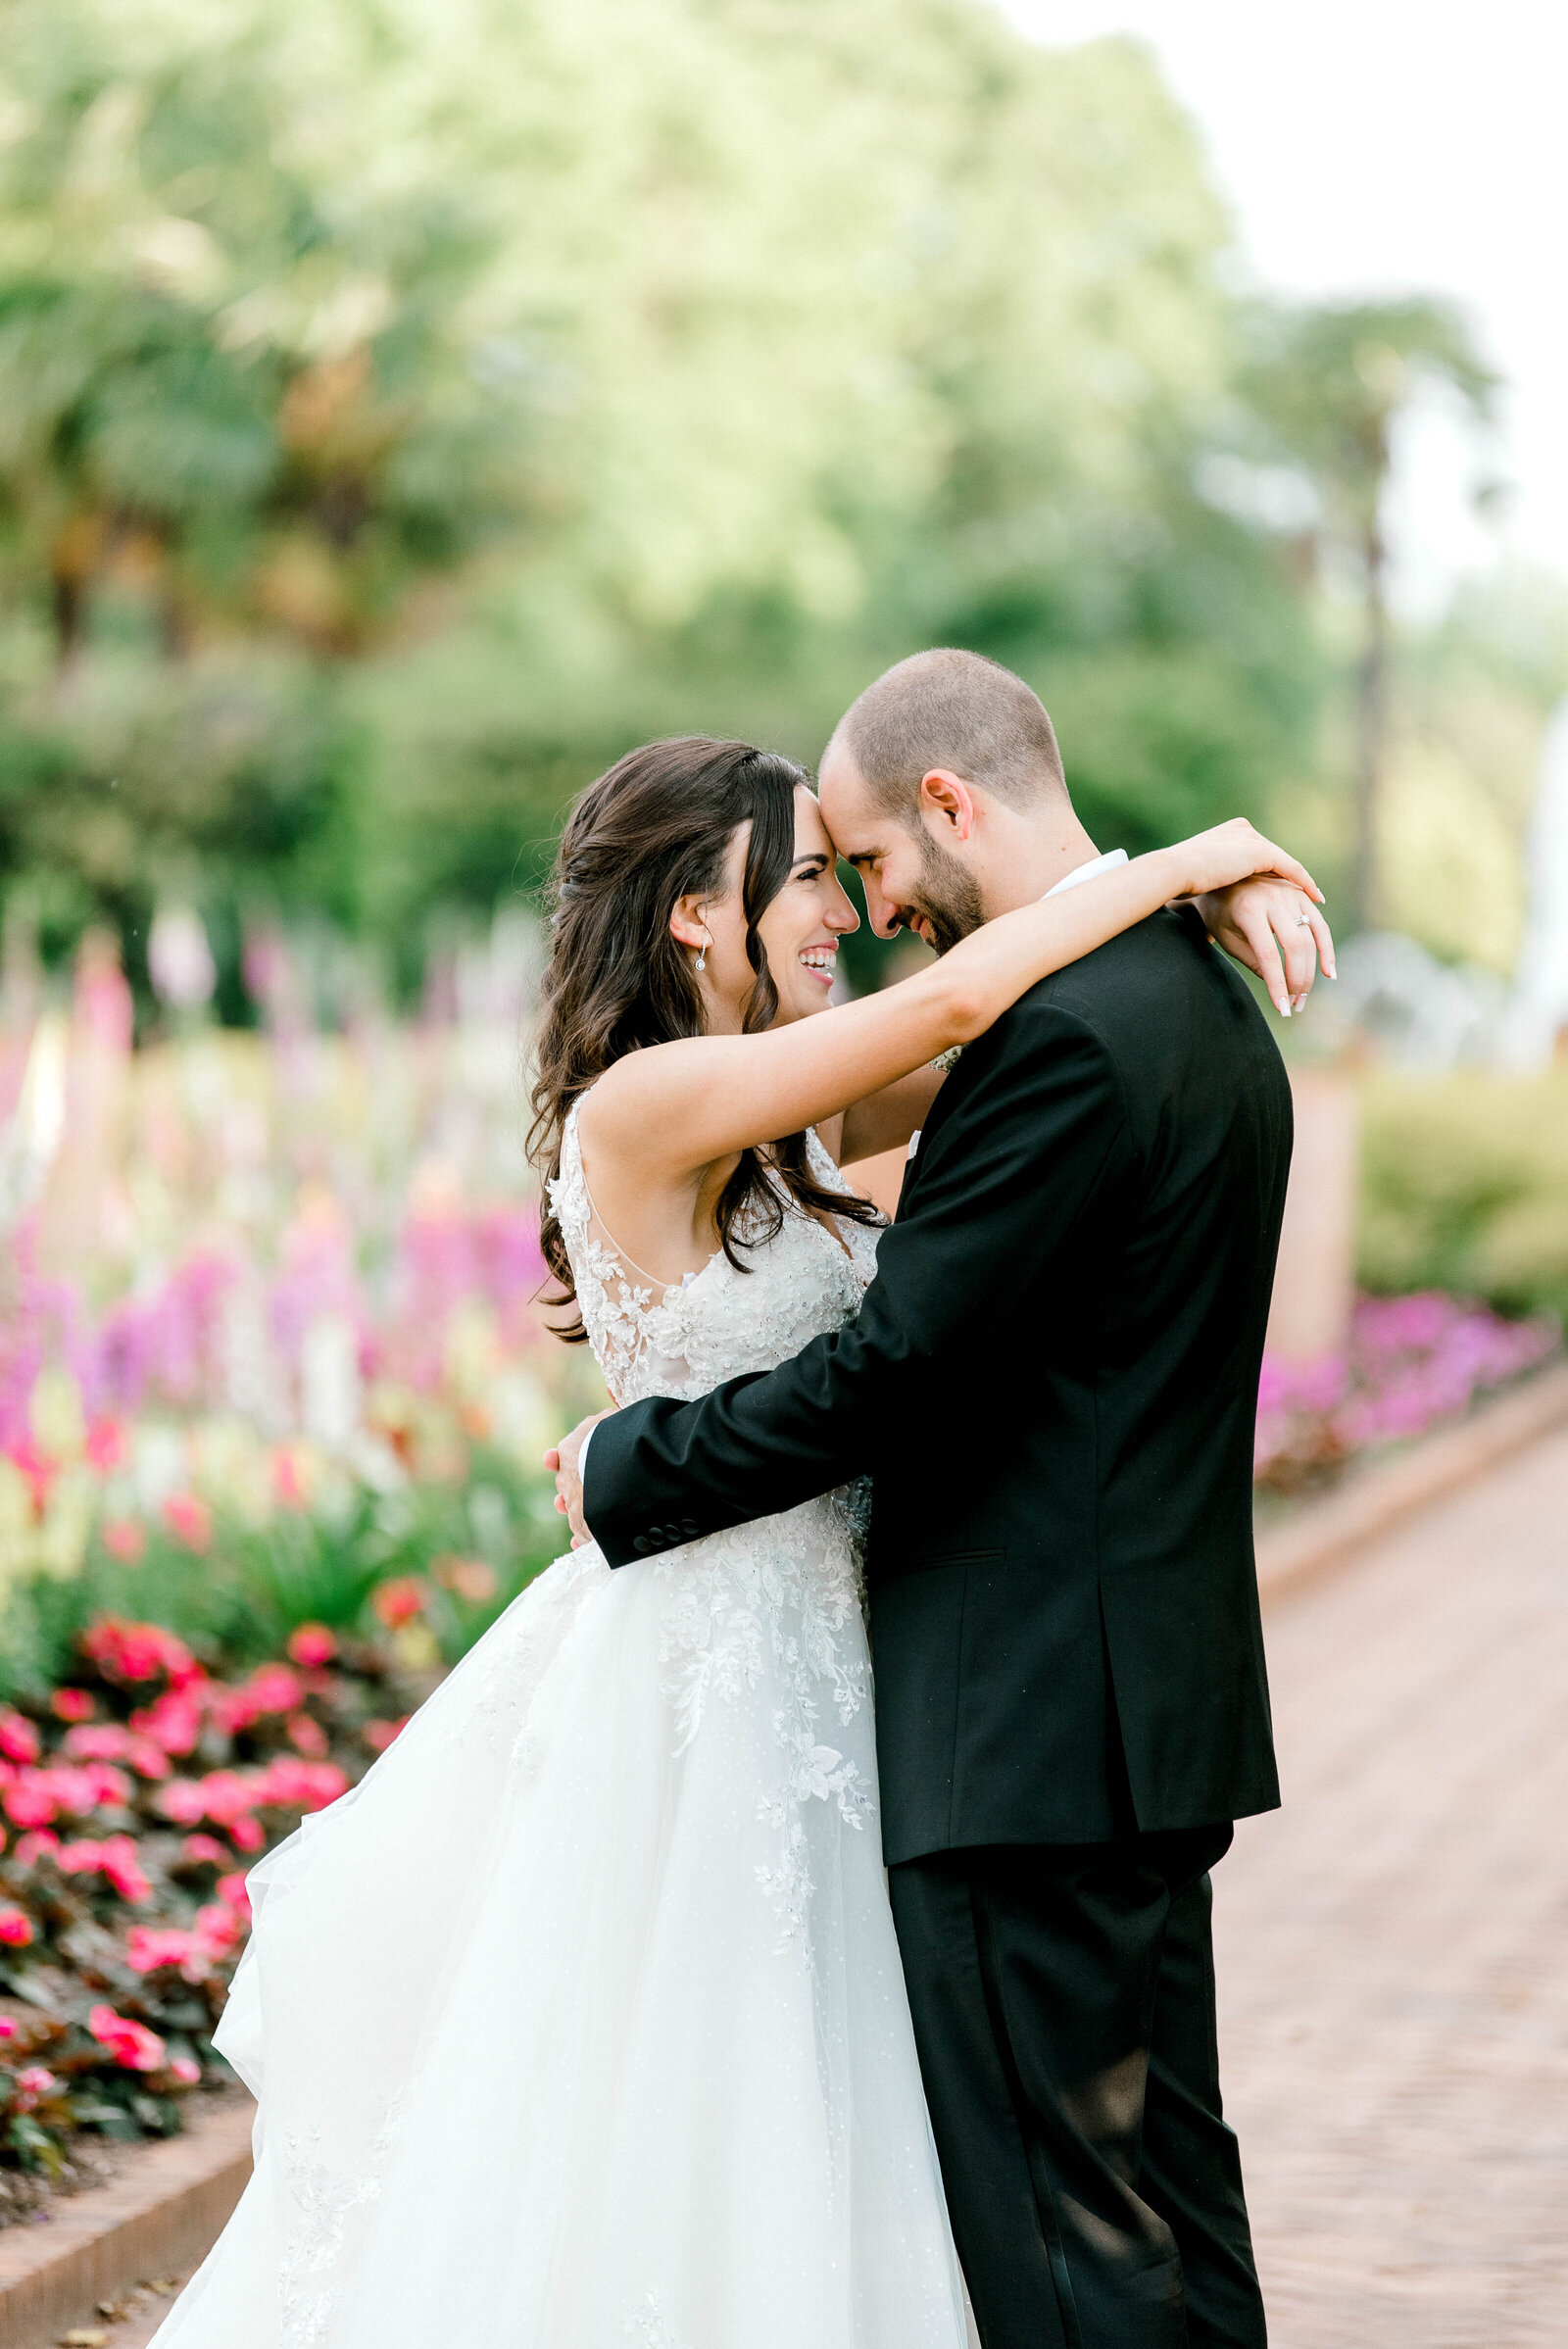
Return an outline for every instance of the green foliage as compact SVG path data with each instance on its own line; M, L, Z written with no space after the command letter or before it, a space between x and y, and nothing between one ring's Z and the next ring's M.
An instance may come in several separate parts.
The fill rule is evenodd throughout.
M1246 387L1258 416L1277 436L1285 455L1306 465L1334 521L1356 541L1376 529L1390 464L1390 433L1394 419L1422 382L1446 385L1478 415L1488 412L1497 379L1478 357L1465 320L1452 305L1426 297L1394 302L1334 304L1258 312L1254 318L1255 355L1245 374Z
M39 1577L12 1590L0 1618L0 1701L38 1700L67 1678L83 1631L105 1616L154 1623L177 1636L210 1666L240 1669L279 1655L292 1632L306 1622L371 1639L384 1635L372 1601L379 1586L399 1580L417 1583L417 1618L442 1662L454 1664L563 1546L563 1522L552 1508L553 1486L521 1473L508 1455L478 1445L464 1482L416 1484L388 1496L358 1489L336 1512L280 1511L260 1528L220 1522L209 1551L198 1554L166 1531L151 1530L144 1554L133 1563L121 1562L95 1540L81 1573L68 1579ZM452 1566L488 1568L477 1580Z
M977 0L593 0L490 11L470 0L0 0L0 539L13 615L0 705L14 748L0 782L0 876L53 871L131 937L155 895L199 873L237 922L246 891L408 941L432 904L489 904L534 871L567 797L633 740L691 727L740 732L812 758L845 702L886 662L934 640L967 643L1015 664L1061 712L1066 754L1096 826L1131 846L1263 802L1310 735L1318 680L1307 626L1276 541L1194 495L1200 458L1236 435L1239 329L1215 266L1229 234L1189 126L1141 47L1116 40L1055 53L1026 43Z
M1362 1187L1359 1248L1361 1280L1374 1292L1394 1295L1430 1287L1481 1297L1508 1313L1544 1307L1568 1319L1568 1075L1559 1071L1544 1079L1515 1079L1468 1073L1425 1081L1383 1075L1367 1081L1362 1090Z

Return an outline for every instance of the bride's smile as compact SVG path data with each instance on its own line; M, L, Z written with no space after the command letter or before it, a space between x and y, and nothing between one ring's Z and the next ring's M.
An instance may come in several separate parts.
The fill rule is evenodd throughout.
M839 939L860 928L860 918L837 877L838 856L812 793L803 785L794 791L795 851L787 877L756 921L756 931L778 1001L769 1025L787 1025L825 1008L836 977ZM741 826L727 848L722 891L714 896L692 893L680 897L670 916L670 935L697 957L692 968L703 993L710 1034L741 1034L757 981L757 967L748 952L748 917L743 895L752 835L750 823Z

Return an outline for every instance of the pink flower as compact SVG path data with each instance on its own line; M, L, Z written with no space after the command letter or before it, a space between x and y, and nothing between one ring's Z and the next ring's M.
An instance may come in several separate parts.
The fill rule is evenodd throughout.
M108 1473L124 1462L128 1449L122 1424L114 1418L106 1416L94 1421L88 1431L85 1446L86 1460L100 1475Z
M213 1518L210 1506L196 1494L173 1494L164 1502L163 1514L168 1527L185 1546L198 1554L205 1554L212 1542Z
M272 1663L262 1666L251 1676L246 1688L261 1714L288 1713L300 1704L304 1692L298 1675L285 1664Z
M95 1700L88 1690L62 1686L51 1694L51 1708L58 1720L70 1724L89 1723L95 1710Z
M134 1839L129 1835L116 1835L106 1839L102 1846L101 1870L120 1898L129 1903L141 1902L151 1897L153 1886L141 1868Z
M105 1520L101 1528L101 1539L106 1551L120 1563L133 1565L139 1562L145 1553L147 1539L145 1529L132 1519Z
M106 2003L91 2008L87 2025L92 2034L117 2063L127 2069L147 2073L162 2069L166 2059L166 2043L158 2034L134 2020L122 2017Z
M22 1770L0 1798L13 1824L28 1829L50 1825L61 1811L76 1817L87 1817L104 1799L118 1799L121 1788L128 1799L129 1786L119 1772L109 1773L112 1785L106 1786L102 1766L62 1766Z
M161 1788L156 1799L156 1806L163 1815L176 1825L193 1827L206 1816L206 1803L201 1786L197 1782L186 1779L174 1779Z
M279 1755L267 1766L254 1789L254 1801L312 1813L326 1807L348 1788L347 1775L335 1764L300 1759Z
M362 1730L364 1740L376 1753L384 1752L405 1728L409 1717L405 1716L396 1721L377 1720L367 1723Z
M0 1945L13 1948L27 1947L34 1939L34 1929L30 1918L21 1909L11 1905L0 1906Z
M189 1865L209 1864L220 1867L226 1865L229 1854L224 1845L213 1836L205 1834L193 1834L186 1837L182 1846L182 1859Z
M244 1853L254 1854L263 1850L266 1843L266 1835L260 1825L254 1818L246 1817L234 1821L229 1830L230 1838L237 1850Z
M199 1946L211 1957L219 1959L228 1954L243 1938L244 1923L226 1903L219 1901L204 1906L198 1911L195 1936Z
M126 1959L133 1972L144 1975L168 1968L177 1969L185 1981L194 1983L203 1981L210 1970L209 1952L203 1939L198 1933L177 1929L132 1926L127 1936Z
M8 2041L15 2036L17 2027L14 2020L7 2016L0 2016L0 2042Z
M134 1733L151 1740L167 1754L183 1756L193 1751L200 1738L202 1714L200 1704L192 1687L167 1689L149 1706L138 1709L131 1717L131 1728Z
M73 1760L113 1763L127 1762L141 1777L161 1780L170 1777L170 1763L163 1749L150 1738L117 1724L88 1724L69 1731L62 1744L62 1752ZM126 1789L120 1799L129 1801L128 1782L121 1782Z
M176 2056L171 2060L168 2069L172 2079L182 2086L193 2086L201 2080L201 2065L190 2057Z
M35 1725L10 1707L0 1709L0 1753L10 1760L24 1765L37 1763L40 1751L39 1734Z
M338 1641L332 1631L320 1624L309 1623L297 1627L287 1642L287 1651L293 1662L306 1669L317 1669L333 1660L338 1652Z
M296 1712L290 1716L286 1724L287 1734L296 1750L309 1759L323 1759L329 1751L329 1743L324 1728L310 1715Z
M24 1869L31 1868L41 1855L56 1855L60 1848L60 1838L51 1829L43 1828L24 1835L18 1840L14 1854L15 1864Z
M89 1839L77 1839L63 1844L54 1855L55 1864L62 1874L73 1875L98 1872L102 1864L103 1847L100 1842Z
M393 1630L404 1627L416 1619L424 1610L427 1596L422 1586L415 1577L401 1577L382 1583L374 1592L372 1603L377 1616L387 1628Z
M58 2083L54 2075L43 2066L28 2066L17 2074L18 2105L20 2110L25 2112L34 2108L38 2101L55 2089Z
M46 1782L50 1773L32 1772L5 1789L2 1799L6 1814L15 1826L25 1829L47 1827L57 1816L57 1803Z
M252 1913L245 1873L234 1872L220 1879L216 1887L220 1897L242 1918L248 1920Z
M298 1458L293 1449L285 1445L280 1447L274 1457L273 1468L274 1489L279 1502L285 1508L300 1510L308 1505L308 1487Z
M69 1730L62 1745L62 1751L73 1760L117 1762L128 1758L132 1740L130 1733L120 1724L88 1724Z
M131 1803L133 1790L129 1780L122 1770L104 1762L94 1762L84 1766L80 1776L91 1787L94 1807L125 1808Z
M255 1777L233 1771L218 1770L209 1773L200 1783L204 1815L218 1827L226 1828L252 1811L263 1797Z
M165 1675L176 1688L205 1676L182 1641L158 1626L106 1617L90 1628L80 1640L81 1651L112 1681L132 1686Z

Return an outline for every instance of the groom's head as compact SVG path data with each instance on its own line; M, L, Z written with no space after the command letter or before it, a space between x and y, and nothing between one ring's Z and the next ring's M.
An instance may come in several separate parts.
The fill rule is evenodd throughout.
M820 763L819 778L822 813L840 853L862 876L872 926L883 937L909 926L943 953L987 919L1041 893L1095 851L1072 811L1053 724L1039 699L1018 677L989 659L963 650L940 649L915 655L887 671L860 695L839 723Z

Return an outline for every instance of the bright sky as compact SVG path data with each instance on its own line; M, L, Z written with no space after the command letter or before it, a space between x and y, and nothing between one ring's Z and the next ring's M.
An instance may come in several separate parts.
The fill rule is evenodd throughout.
M1205 139L1255 282L1300 297L1353 297L1428 291L1456 299L1467 311L1485 357L1507 382L1494 446L1479 456L1443 414L1422 416L1405 438L1392 517L1405 602L1431 609L1456 577L1508 552L1568 573L1568 7L1547 0L1314 0L1310 7L1272 0L1000 0L1024 31L1055 46L1119 31L1148 39ZM1501 523L1478 524L1467 497L1477 469L1512 489Z

